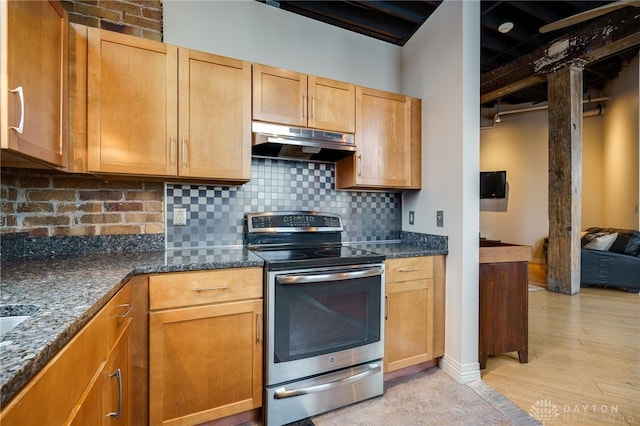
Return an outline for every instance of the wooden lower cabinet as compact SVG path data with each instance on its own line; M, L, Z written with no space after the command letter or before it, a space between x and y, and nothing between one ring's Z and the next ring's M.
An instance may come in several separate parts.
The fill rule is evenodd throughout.
M133 317L136 307L131 297L132 284L128 283L72 339L8 404L0 413L0 422L3 426L71 424L76 425L131 425L134 392L131 387L132 379ZM120 370L120 381L111 373ZM118 418L106 414L119 412Z
M386 260L386 278L385 341L384 372L388 373L429 361L444 355L444 256L431 256L427 257L416 257Z
M99 371L87 392L85 397L68 423L76 426L92 425L132 425L132 401L133 393L131 388L133 375L131 355L132 341L132 327L127 326L126 330L122 333L116 345L113 349L107 360Z
M163 274L150 277L149 352L149 424L193 425L256 409L262 405L263 380L262 375L262 268L244 268L190 273ZM171 299L159 296L174 293L175 306L168 309L155 309L170 304ZM224 300L234 293L244 300ZM171 289L164 284L173 279L174 285ZM180 295L180 289L185 293L184 297Z

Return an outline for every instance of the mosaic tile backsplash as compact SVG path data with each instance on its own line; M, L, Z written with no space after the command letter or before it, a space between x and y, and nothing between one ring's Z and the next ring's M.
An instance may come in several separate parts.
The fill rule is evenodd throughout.
M320 163L260 158L252 158L252 180L242 186L232 187L166 183L166 204L165 245L169 249L244 245L244 215L251 212L305 210L336 213L342 216L345 229L342 236L344 242L399 240L401 232L401 194L393 192L370 192L338 191L334 189L335 165L331 163ZM174 208L187 208L187 226L173 226Z

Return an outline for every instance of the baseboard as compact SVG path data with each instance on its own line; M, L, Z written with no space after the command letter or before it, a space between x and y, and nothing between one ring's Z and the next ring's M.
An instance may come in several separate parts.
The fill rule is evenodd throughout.
M402 368L398 370L387 373L384 374L384 381L391 380L400 377L416 373L433 367L437 367L438 365L437 359L433 359L413 366Z
M456 360L446 354L440 359L439 364L440 368L461 384L465 384L481 379L479 364L478 362L467 364L461 364Z
M202 424L199 426L233 426L250 422L261 422L262 418L261 409L252 410L240 413L216 420L210 421Z

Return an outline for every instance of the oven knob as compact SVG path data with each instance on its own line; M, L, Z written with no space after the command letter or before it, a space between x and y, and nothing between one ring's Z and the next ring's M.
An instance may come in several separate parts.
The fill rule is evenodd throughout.
M329 362L332 364L335 363L335 358L334 356L330 356L329 358Z

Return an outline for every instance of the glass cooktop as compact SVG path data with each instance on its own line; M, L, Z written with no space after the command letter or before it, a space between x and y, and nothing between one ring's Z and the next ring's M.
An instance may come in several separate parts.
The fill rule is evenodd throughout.
M384 261L384 256L364 250L342 245L334 246L299 247L283 248L263 248L254 250L254 253L262 258L266 262L269 269L284 269L308 267L325 267L358 264L375 263Z

